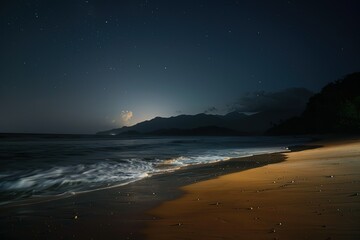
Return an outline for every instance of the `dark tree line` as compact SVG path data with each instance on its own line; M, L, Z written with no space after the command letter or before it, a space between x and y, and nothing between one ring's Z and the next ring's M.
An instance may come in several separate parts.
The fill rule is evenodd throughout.
M267 132L270 134L300 134L323 133L360 133L360 72L356 72L348 75L342 79L338 80L327 85L323 88L321 92L316 94L310 98L305 110L301 116L292 118L287 120L282 123L276 125Z

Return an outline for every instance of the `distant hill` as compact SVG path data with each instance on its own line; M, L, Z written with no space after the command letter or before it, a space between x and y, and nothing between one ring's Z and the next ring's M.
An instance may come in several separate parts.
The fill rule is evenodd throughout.
M143 134L166 135L236 135L261 134L278 122L286 119L295 115L300 114L299 110L289 111L279 111L268 111L260 112L255 114L249 115L235 111L224 115L216 115L203 113L195 115L181 115L167 118L157 117L153 119L139 123L133 126L114 129L96 133L103 135L114 135L123 134L130 135Z
M331 133L360 133L360 72L356 72L345 77L344 78L326 85L319 93L310 98L305 110L299 117L294 117L272 127L268 132L268 134L277 135L294 134Z

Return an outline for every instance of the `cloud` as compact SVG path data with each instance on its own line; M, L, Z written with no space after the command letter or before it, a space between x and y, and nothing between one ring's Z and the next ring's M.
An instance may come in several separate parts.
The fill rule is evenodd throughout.
M131 111L122 111L121 113L121 117L123 124L126 124L131 120L133 116L133 112Z
M215 113L219 110L215 107L213 106L208 108L203 112L208 114L211 113Z
M310 90L303 88L291 88L276 92L267 92L263 91L248 93L243 96L237 101L233 104L229 106L231 112L235 110L245 112L258 112L279 110L286 111L302 111L304 110L309 99L313 94Z

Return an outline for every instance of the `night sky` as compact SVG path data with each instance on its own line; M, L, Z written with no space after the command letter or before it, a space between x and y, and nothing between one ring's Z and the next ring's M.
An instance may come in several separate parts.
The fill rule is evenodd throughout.
M89 133L132 124L158 116L163 117L204 112L223 114L233 109L233 105L247 94L256 96L259 92L272 94L289 88L300 87L316 92L327 83L352 72L360 70L360 9L358 1L240 1L189 1L132 0L126 1L91 0L87 1L66 0L58 1L25 1L9 0L0 2L0 132ZM253 110L245 107L247 112Z

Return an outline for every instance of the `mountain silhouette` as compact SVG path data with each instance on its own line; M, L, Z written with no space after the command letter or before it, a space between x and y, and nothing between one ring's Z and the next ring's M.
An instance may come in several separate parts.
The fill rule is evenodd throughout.
M274 135L295 134L311 134L315 133L319 134L344 133L360 133L360 71L346 76L344 78L328 84L317 94L310 98L305 110L300 116L291 118L269 129L268 134Z
M116 135L120 134L131 135L139 134L162 135L236 135L259 134L263 133L272 126L282 120L284 120L299 113L298 110L290 111L266 111L248 115L237 111L231 112L225 115L217 115L201 113L194 115L182 115L170 117L169 118L157 117L150 120L144 121L132 126L119 128L106 131L99 132L96 134L109 135Z

